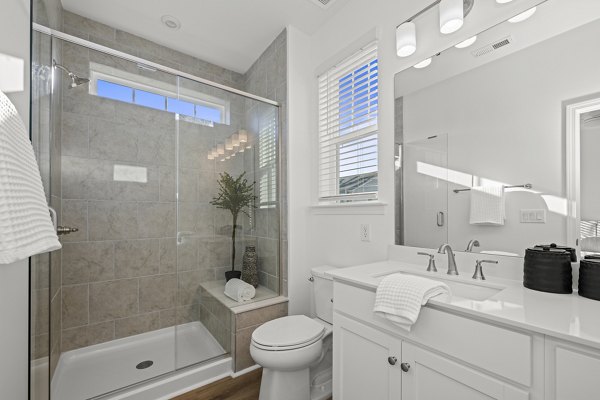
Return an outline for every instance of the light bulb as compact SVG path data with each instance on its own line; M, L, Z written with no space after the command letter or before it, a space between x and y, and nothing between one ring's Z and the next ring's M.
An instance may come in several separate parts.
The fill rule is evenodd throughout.
M441 0L439 6L440 32L443 34L449 34L458 31L463 26L464 20L463 0Z
M468 47L475 43L477 39L477 36L474 36L454 46L457 47L455 48L462 49Z
M412 22L405 22L396 28L396 45L397 55L400 57L407 57L413 54L416 50L417 46L416 29L416 25Z

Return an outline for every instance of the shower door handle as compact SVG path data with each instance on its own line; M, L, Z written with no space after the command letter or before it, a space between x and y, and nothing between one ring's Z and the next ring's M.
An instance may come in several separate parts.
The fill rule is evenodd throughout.
M443 227L445 224L445 216L444 212L440 211L437 215L437 226L439 227Z

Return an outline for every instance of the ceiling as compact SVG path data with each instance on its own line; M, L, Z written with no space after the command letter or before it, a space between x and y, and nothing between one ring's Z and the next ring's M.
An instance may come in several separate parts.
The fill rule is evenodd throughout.
M317 5L311 0L115 0L62 0L63 8L72 12L125 31L240 73L245 73L279 33L288 25L292 25L308 34L312 34L340 9L347 0L335 0L325 9ZM162 24L161 19L162 15L171 15L179 19L182 27L178 30L172 30Z

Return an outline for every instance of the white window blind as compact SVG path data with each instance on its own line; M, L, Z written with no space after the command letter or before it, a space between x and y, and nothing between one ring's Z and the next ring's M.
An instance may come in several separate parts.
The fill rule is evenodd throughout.
M336 202L377 199L378 185L378 122L378 74L377 43L372 43L318 77L319 103L319 180L318 184L319 202Z
M259 208L271 208L276 206L277 198L277 139L278 121L276 108L270 106L267 110L263 112L259 120L259 143L258 147L259 187Z

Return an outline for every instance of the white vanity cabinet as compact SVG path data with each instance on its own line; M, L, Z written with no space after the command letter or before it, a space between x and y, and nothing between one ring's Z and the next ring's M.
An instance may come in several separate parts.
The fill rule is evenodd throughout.
M589 348L551 339L546 339L546 400L581 400L600 399L600 352Z
M487 375L429 351L423 349L405 341L402 345L402 361L407 368L402 377L402 399L419 400L447 399L456 400L526 400L530 398L528 392L517 388Z
M401 341L395 337L351 319L338 314L334 314L334 369L336 377L334 379L334 398L348 400L364 400L368 399L387 400L400 400L402 376L401 363Z
M410 332L405 332L388 321L373 314L375 292L336 282L334 288L334 363L333 394L335 400L362 400L366 399L389 400L491 400L543 400L543 368L544 344L541 336L508 329L431 308L423 308L418 322Z

